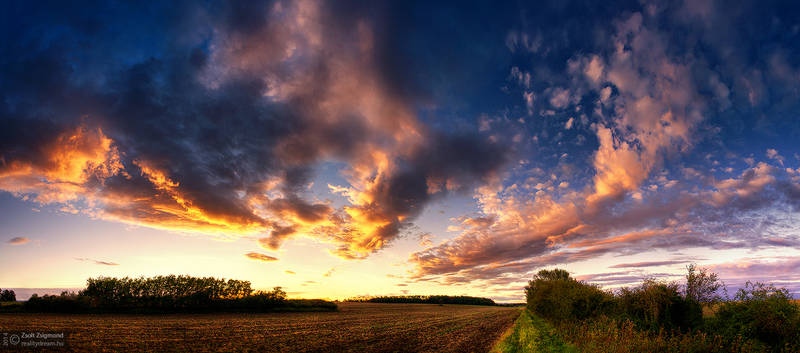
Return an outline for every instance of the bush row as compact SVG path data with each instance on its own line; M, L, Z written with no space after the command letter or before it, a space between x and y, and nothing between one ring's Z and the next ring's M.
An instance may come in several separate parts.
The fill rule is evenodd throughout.
M564 327L574 326L574 322L583 322L580 327L596 327L595 323L610 320L616 324L603 326L616 333L627 332L632 328L642 332L643 337L660 337L653 344L690 339L702 346L748 347L747 351L760 347L776 351L800 348L800 306L794 303L788 291L759 283L748 283L730 300L722 301L715 293L721 288L715 274L690 266L683 292L678 284L647 279L637 287L620 289L616 292L602 290L599 286L576 280L567 271L559 269L539 271L525 288L528 309L534 313ZM703 305L716 309L716 316L703 319ZM592 335L582 329L583 336Z

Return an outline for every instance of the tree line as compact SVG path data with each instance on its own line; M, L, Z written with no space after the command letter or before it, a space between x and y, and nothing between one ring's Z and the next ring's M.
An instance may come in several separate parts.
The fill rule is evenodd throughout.
M288 299L285 291L279 286L270 291L254 291L249 281L220 279L212 277L200 277L168 275L168 276L129 278L100 277L88 279L86 288L77 292L63 292L59 295L49 295L39 296L35 293L22 306L22 311L37 312L196 312L219 311L255 312L284 311L334 311L338 309L335 303L323 300L309 299Z
M748 282L731 298L727 296L727 290L716 274L691 264L687 269L685 285L648 278L637 286L624 288L614 291L603 290L597 285L574 279L563 269L541 270L533 278L525 289L527 310L555 324L561 332L569 333L563 338L581 341L580 337L629 337L629 345L639 344L634 340L641 340L639 347L656 347L659 341L667 347L678 344L681 351L800 351L800 306L794 302L788 290L757 282ZM587 348L598 343L593 341Z
M347 301L360 302L383 303L405 303L428 304L451 304L474 305L484 305L493 306L497 304L492 299L479 297L465 296L431 295L429 296L417 295L409 295L405 296L381 296L361 298L352 298Z

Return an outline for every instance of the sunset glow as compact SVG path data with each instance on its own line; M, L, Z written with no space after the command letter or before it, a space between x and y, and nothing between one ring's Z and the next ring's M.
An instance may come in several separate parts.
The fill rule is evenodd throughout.
M274 1L104 4L92 9L66 6L58 12L21 3L10 6L0 63L0 288L81 288L88 277L184 274L249 280L255 288L283 287L291 297L340 299L368 295L439 294L482 296L501 302L523 302L523 287L537 270L558 266L583 279L611 288L639 283L645 276L677 280L690 262L712 269L733 289L752 279L776 283L800 298L800 21L796 8L760 10L758 2L736 8L711 0L658 4L522 4L459 6L410 2L346 4L335 1Z

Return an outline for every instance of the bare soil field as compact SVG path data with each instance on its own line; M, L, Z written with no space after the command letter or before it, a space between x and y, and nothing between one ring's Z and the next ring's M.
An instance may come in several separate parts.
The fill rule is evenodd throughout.
M414 304L341 303L339 312L244 314L240 313L153 315L79 314L48 314L10 313L0 314L0 331L30 331L67 332L68 349L79 351L225 351L292 352L486 352L505 330L511 326L520 313L520 308L482 306Z

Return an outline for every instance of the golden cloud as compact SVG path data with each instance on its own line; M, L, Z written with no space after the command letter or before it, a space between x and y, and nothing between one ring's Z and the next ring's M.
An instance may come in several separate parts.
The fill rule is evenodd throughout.
M250 252L245 254L246 257L253 260L265 262L271 262L278 261L278 258L264 254L255 252Z

